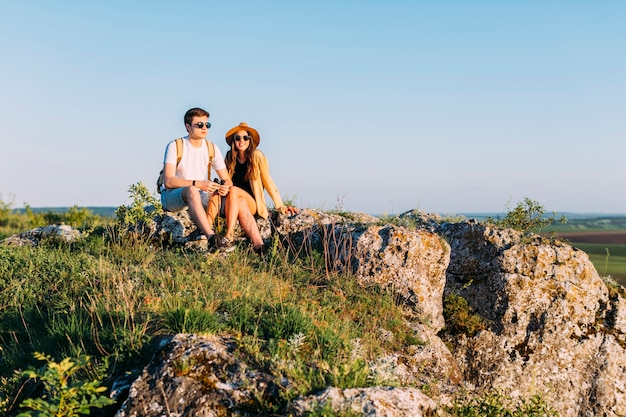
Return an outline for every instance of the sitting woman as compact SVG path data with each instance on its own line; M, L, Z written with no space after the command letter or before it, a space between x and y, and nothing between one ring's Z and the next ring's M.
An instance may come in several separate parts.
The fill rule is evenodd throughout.
M225 160L227 170L232 179L234 187L230 188L230 193L236 193L245 200L252 214L267 219L268 213L264 192L266 189L274 203L275 209L281 213L291 215L299 212L295 207L284 205L279 192L270 175L268 162L266 157L257 147L260 142L260 134L243 122L228 131L225 137L226 141L230 148L226 155ZM232 231L227 231L226 238L233 240ZM210 219L214 218L217 213L209 213Z

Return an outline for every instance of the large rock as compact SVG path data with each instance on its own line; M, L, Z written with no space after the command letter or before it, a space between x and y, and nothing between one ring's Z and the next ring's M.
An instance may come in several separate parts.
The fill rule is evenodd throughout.
M364 287L375 285L384 288L390 288L412 307L424 322L428 322L436 333L444 327L443 311L441 302L446 279L446 271L450 257L450 246L436 234L425 230L415 230L394 226L370 226L360 230L352 230L336 229L329 242L329 259L336 265L338 270L352 273Z
M439 230L449 242L452 250L446 291L460 293L480 315L490 320L490 328L471 338L459 338L451 341L455 346L454 352L466 379L479 391L494 387L517 396L528 397L538 392L564 416L616 416L626 414L626 353L624 349L624 302L619 296L610 302L607 289L585 253L561 242L552 242L539 237L529 238L511 230L501 230L471 221L452 225L443 225Z
M173 416L213 417L222 416L255 416L259 414L253 410L261 409L264 401L269 404L277 402L279 389L272 376L256 368L237 350L236 343L232 340L218 336L204 337L193 335L177 335L170 338L165 338L159 351L154 358L132 385L128 396L115 417L150 417Z
M128 395L115 417L206 416L257 416L262 409L279 403L279 390L288 387L290 382L284 378L279 379L258 368L246 354L239 350L233 340L217 336L205 337L182 334L164 338L152 361L132 384ZM351 412L367 416L414 417L431 415L437 407L435 402L415 388L375 387L343 390L331 387L319 393L299 398L288 406L285 415L294 416L305 416L316 410L323 409L339 413Z
M24 232L13 235L2 240L0 244L3 244L17 246L38 246L40 241L44 239L55 239L66 242L74 242L80 239L82 235L80 231L68 225L47 225L49 226L40 227Z

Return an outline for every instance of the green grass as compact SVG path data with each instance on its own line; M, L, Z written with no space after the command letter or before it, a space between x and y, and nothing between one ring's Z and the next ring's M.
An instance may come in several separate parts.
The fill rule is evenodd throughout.
M612 216L610 217L582 218L568 219L566 223L555 223L543 229L541 233L557 232L555 233L578 232L591 232L614 231L626 230L626 217L622 216Z
M133 368L133 364L143 361L153 339L160 334L182 332L230 334L240 340L240 348L264 366L288 377L294 383L284 393L284 401L332 385L341 387L368 386L378 381L370 365L379 355L402 348L406 343L419 343L419 337L404 319L402 307L391 292L378 288L362 289L350 276L327 274L322 261L296 258L282 249L276 256L263 260L247 249L241 248L227 258L177 250L156 250L141 241L119 239L110 240L94 233L81 242L70 244L47 240L37 247L0 246L0 384L0 407L11 402L21 383L13 374L35 364L33 352L42 352L56 359L91 355L97 369L105 368L105 380ZM378 336L382 328L394 335L382 341Z

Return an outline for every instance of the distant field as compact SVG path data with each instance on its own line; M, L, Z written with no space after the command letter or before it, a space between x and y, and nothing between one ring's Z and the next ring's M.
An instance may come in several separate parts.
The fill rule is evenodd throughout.
M626 231L611 231L597 232L591 231L593 232L572 232L558 233L559 237L566 239L572 242L599 244L626 245Z
M563 233L584 232L588 232L597 231L601 232L612 231L619 231L626 232L626 216L605 216L607 217L569 218L565 224L556 223L542 231L551 232Z

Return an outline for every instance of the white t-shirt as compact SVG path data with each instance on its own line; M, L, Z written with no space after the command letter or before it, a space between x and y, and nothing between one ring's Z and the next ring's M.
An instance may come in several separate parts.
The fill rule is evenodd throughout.
M206 139L202 141L202 146L198 148L192 146L187 136L183 137L182 157L176 169L176 177L185 179L196 180L205 180L210 179L208 176L207 167L209 160L209 156ZM171 141L167 146L165 152L164 163L170 163L176 166L177 154L175 141ZM215 153L212 163L212 170L226 169L223 155L218 147L214 145Z

